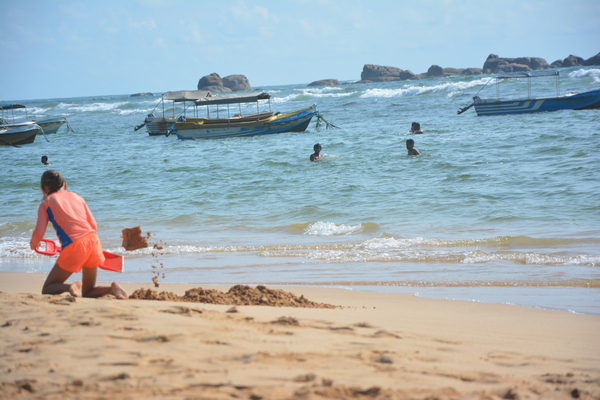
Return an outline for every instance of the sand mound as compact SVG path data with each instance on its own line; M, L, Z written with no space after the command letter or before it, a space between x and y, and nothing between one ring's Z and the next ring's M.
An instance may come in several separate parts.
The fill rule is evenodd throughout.
M306 299L303 295L298 297L291 293L280 290L275 290L269 289L262 285L259 285L255 288L242 285L235 285L226 293L211 289L194 288L187 291L184 296L179 296L171 292L158 292L151 289L139 289L133 292L129 297L131 299L188 302L228 305L259 305L281 307L327 308L336 308L333 305L313 302Z

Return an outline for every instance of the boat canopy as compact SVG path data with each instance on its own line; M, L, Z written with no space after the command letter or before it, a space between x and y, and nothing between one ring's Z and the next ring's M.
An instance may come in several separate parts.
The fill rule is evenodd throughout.
M257 102L260 100L270 99L270 94L263 92L259 94L233 94L217 95L205 97L196 100L196 105L209 105L228 104L251 103Z
M195 101L201 99L205 97L210 96L210 92L201 90L190 90L188 91L184 90L182 91L174 91L165 93L163 97L164 100L169 100L175 102Z
M504 79L513 78L528 78L528 99L532 99L531 88L531 78L537 77L550 76L556 76L556 96L558 97L560 92L559 71L557 70L535 70L533 71L529 71L515 72L505 73L496 75L495 82L496 80L496 98L498 99L500 95L499 92L499 84L500 80Z
M0 105L0 110L6 110L19 109L26 108L26 106L18 104L4 104Z
M496 79L515 78L527 78L547 76L559 76L559 70L533 70L535 71L530 71L514 72L499 74L496 77Z

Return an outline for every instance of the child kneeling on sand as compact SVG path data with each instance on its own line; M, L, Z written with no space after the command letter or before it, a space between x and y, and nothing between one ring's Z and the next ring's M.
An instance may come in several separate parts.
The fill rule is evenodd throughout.
M60 255L42 287L42 294L57 294L68 292L73 296L94 297L99 297L111 294L118 299L127 299L128 295L118 282L114 282L109 286L96 286L97 268L104 263L105 259L100 241L97 235L97 224L84 199L73 192L67 191L67 184L60 172L51 170L43 173L41 180L41 190L44 196L38 210L37 223L30 242L31 249L35 250L44 236L48 222L52 222L63 248ZM82 271L82 280L71 284L64 283L72 274Z

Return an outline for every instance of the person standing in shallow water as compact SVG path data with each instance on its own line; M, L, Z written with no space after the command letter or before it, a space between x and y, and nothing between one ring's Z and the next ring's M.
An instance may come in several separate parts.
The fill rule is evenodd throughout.
M50 165L50 163L48 161L48 157L45 155L41 157L41 163L44 165Z
M96 286L97 268L104 263L105 259L100 241L97 235L97 224L84 199L73 192L67 191L67 184L60 172L52 170L43 172L40 188L44 196L38 210L38 216L36 226L31 238L30 247L33 251L37 248L46 231L48 223L52 222L63 248L55 264L45 281L42 290L42 294L59 294L67 292L76 297L82 296L95 298L113 294L118 299L127 299L128 295L118 282L114 282L109 286ZM82 280L71 284L64 283L72 274L82 271Z
M322 149L321 145L318 143L314 145L313 150L314 148L314 152L310 157L310 161L317 161L321 160L322 156L320 153Z
M408 155L421 155L421 154L418 150L414 148L414 140L412 139L407 139L406 142L406 147L408 151Z

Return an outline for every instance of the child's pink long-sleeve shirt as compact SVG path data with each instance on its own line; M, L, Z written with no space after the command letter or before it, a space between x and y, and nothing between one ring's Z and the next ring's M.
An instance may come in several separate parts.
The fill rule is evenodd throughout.
M36 227L32 235L30 246L35 249L45 234L48 222L52 223L56 231L63 248L89 233L97 231L97 224L84 199L75 193L61 190L46 197L41 203L38 209L38 217Z

